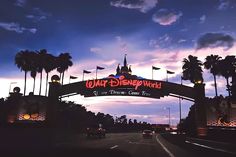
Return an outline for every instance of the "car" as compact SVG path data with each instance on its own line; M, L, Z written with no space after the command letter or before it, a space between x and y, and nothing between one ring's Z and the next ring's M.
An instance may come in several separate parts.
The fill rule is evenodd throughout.
M94 126L87 127L86 132L86 134L88 138L92 137L105 138L106 132L106 130L105 129L100 126L102 125L97 126L99 125L92 125Z
M152 138L153 136L153 131L149 130L144 130L142 133L143 138Z

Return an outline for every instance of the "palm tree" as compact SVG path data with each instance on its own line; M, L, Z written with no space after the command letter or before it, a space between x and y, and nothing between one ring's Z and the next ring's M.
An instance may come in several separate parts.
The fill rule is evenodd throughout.
M15 57L15 63L19 69L22 69L20 70L25 72L24 80L25 78L24 85L24 95L25 97L26 89L26 84L27 76L27 72L30 71L30 66L31 62L30 55L30 51L26 50L21 50L23 51L18 52Z
M64 78L64 74L67 69L74 64L72 62L71 60L72 58L69 53L61 53L57 58L57 70L60 74L60 78L62 81L62 86L63 84Z
M41 50L37 52L38 56L38 62L37 60L38 63L37 72L40 73L40 82L39 95L41 95L42 80L43 69L44 69L46 62L45 58L47 57L45 57L47 54L47 50L45 49L41 49Z
M202 67L203 63L199 60L195 56L189 55L187 60L185 57L183 61L184 65L182 66L183 72L183 79L185 80L189 80L193 83L199 82L197 81L203 82L202 71Z
M214 78L215 93L217 97L218 96L217 87L216 78L216 74L217 76L220 72L219 67L219 63L221 59L221 57L220 56L211 54L211 55L206 57L205 60L204 65L205 69L209 69L208 70L210 69L210 73L212 73Z
M33 82L33 95L35 91L35 85L36 77L37 73L36 70L31 70L31 73L30 74L34 81Z
M34 95L35 87L35 82L37 73L38 63L38 59L37 61L38 54L33 51L31 51L30 56L31 61L30 66L30 74L34 81L33 84L33 93Z
M227 85L227 88L229 96L231 96L230 89L229 80L230 76L231 78L235 72L236 68L235 66L236 62L236 57L234 56L227 56L222 60L221 60L219 64L220 64L220 74L224 77L225 77Z
M49 73L50 72L56 68L56 57L54 57L54 56L50 54L46 54L45 56L45 60L47 61L44 66L44 69L46 73L46 86L45 97L47 94L48 81L48 77Z

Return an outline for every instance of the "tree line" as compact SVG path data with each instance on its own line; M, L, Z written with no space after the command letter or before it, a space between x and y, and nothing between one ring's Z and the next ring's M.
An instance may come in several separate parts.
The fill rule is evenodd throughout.
M85 132L87 127L94 127L94 126L98 127L99 124L109 132L125 132L140 131L146 129L152 129L152 125L146 122L137 121L136 119L128 119L126 115L116 116L115 117L111 115L100 112L96 113L87 110L83 105L77 104L75 102L67 101L58 101L56 113L57 117L56 124L57 128L74 130L77 132ZM21 123L20 121L17 123L9 123L9 115L17 115L19 107L18 105L24 98L18 92L4 99L0 99L0 127L36 127L34 128L41 127L47 127L46 121L38 121L35 123Z
M182 79L185 80L189 80L193 83L203 82L203 72L202 68L204 67L205 69L210 70L210 72L213 76L214 80L215 94L216 97L217 95L218 97L216 76L223 76L226 80L227 85L226 86L226 90L228 91L228 95L231 96L232 92L236 91L232 85L232 82L230 82L230 78L233 79L233 77L236 77L236 57L233 55L227 56L223 58L218 55L214 55L212 54L206 57L204 62L200 61L196 56L189 55L188 58L184 58L183 63L184 63L182 67L183 73Z
M15 63L18 68L25 73L24 78L24 97L26 92L27 74L29 71L31 76L34 80L32 92L35 93L35 82L37 74L40 74L40 80L39 95L41 95L42 80L43 74L43 70L46 74L46 80L45 84L46 84L45 96L47 95L48 85L48 77L50 72L56 69L60 74L60 79L62 84L63 84L64 78L64 74L67 69L73 65L72 58L69 53L62 53L58 56L51 55L46 49L42 49L38 51L24 50L22 50L17 53L15 57Z
M226 80L226 90L228 91L228 95L229 96L225 97L228 101L231 99L235 99L236 93L236 57L233 55L227 56L224 58L218 55L214 55L212 54L206 57L204 62L200 61L196 56L189 55L188 58L184 58L183 63L184 63L182 67L183 71L183 76L181 77L185 80L190 80L193 84L198 83L198 81L203 82L203 68L210 71L211 74L213 75L215 91L215 97L213 98L206 98L206 104L212 104L216 105L220 103L223 97L222 95L218 96L217 85L217 76L221 76L225 78ZM193 136L197 135L197 131L195 110L197 104L193 104L190 108L190 110L187 117L186 118L181 120L181 123L178 124L178 129L181 131L185 132L189 135ZM232 81L229 80L231 79Z
M152 129L152 125L146 122L137 121L136 119L128 119L126 115L123 115L115 117L109 114L105 114L101 112L96 113L89 111L83 106L70 101L66 102L66 101L62 102L59 102L58 107L58 120L59 124L58 125L63 128L69 128L75 130L84 132L85 131L87 127L96 126L98 127L98 124L102 124L102 127L106 129L109 132L121 132L138 131L146 129Z

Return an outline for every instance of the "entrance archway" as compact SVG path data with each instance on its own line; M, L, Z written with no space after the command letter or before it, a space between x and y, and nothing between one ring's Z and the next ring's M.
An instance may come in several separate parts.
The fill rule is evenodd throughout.
M124 59L124 65L120 68L118 64L116 71L116 75L109 75L108 77L101 79L96 79L83 81L62 85L60 84L58 80L53 80L50 84L49 97L54 105L59 98L67 97L74 95L81 95L85 97L110 96L135 96L152 98L159 99L166 96L171 96L180 98L195 102L196 109L195 107L196 115L196 123L198 127L206 127L205 97L205 85L201 82L196 84L192 87L165 81L145 79L132 74L132 71L130 67L128 68L126 57Z

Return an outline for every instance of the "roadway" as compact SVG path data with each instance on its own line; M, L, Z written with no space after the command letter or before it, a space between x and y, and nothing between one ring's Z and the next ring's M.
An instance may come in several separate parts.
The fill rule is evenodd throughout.
M214 144L210 146L202 143L201 142L188 139L187 141L184 136L178 135L164 134L162 135L158 134L154 134L152 139L144 139L141 133L119 133L115 134L107 134L106 137L101 139L97 138L87 139L85 135L77 135L66 140L68 142L62 141L58 141L56 145L57 148L79 148L83 153L88 154L85 156L112 156L112 157L116 156L123 157L121 156L128 157L198 157L211 156L218 157L236 156L236 153L222 149L215 149Z
M19 136L22 138L10 142L10 139L4 141L6 142L1 142L4 146L8 141L8 146L6 147L1 147L1 155L9 157L13 156L36 157L50 157L54 156L59 157L76 157L80 156L87 157L152 157L203 157L207 156L218 157L231 157L236 156L236 146L225 143L219 142L214 142L207 140L188 138L183 135L161 134L154 134L152 139L143 139L141 132L139 133L110 133L106 135L106 138L92 138L88 139L84 134L78 134L66 133L58 134L54 140L52 147L47 145L51 138L44 138L45 136L30 137L28 136L30 140L26 140L26 138ZM16 137L13 137L11 133L11 139L16 139ZM15 142L15 146L13 146ZM8 148L8 150L4 149Z

